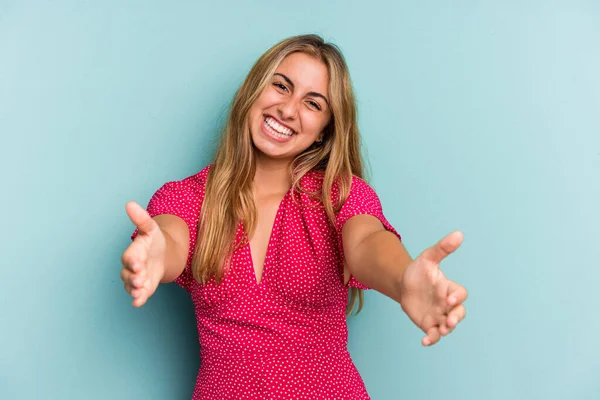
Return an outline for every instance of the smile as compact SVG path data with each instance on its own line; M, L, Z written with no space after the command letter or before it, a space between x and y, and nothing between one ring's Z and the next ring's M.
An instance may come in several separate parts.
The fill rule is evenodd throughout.
M287 139L293 136L295 131L282 125L277 122L277 121L270 117L266 117L264 120L264 124L268 132L274 136L281 139Z

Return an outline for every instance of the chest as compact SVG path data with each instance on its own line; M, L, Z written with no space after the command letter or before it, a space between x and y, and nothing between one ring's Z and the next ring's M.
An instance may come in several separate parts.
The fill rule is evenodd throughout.
M256 227L249 239L249 243L252 265L257 284L261 282L264 269L264 264L268 249L274 229L275 221L284 196L267 196L257 199L257 216Z
M280 299L286 304L297 307L325 307L334 303L344 304L345 287L343 283L343 266L340 260L338 237L334 227L329 223L324 210L317 207L310 207L294 199L291 194L259 203L256 227L247 244L236 249L231 259L230 267L223 279L217 286L212 282L195 287L193 296L197 305L203 307L211 307L224 304L234 298L243 296L244 293L257 293L254 289L259 286L270 295ZM245 233L241 225L237 234L240 240Z

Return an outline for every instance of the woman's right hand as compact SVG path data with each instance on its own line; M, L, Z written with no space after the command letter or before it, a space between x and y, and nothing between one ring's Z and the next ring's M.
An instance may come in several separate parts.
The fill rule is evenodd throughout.
M123 265L121 272L121 278L124 283L125 289L133 298L132 306L141 308L155 292L165 273L165 262L166 238L159 226L141 206L134 202L127 202L126 211L129 217L138 229L138 233L132 243L123 253L121 260Z

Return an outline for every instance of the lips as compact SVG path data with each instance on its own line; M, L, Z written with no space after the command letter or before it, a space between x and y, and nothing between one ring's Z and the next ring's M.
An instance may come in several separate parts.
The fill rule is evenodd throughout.
M291 137L295 132L294 130L287 126L281 123L274 118L270 116L265 116L264 120L265 124L270 131L275 134L279 134L287 137Z
M293 130L279 123L274 119L269 117L265 117L261 124L261 130L263 134L275 142L281 143L285 143L292 140L296 134Z

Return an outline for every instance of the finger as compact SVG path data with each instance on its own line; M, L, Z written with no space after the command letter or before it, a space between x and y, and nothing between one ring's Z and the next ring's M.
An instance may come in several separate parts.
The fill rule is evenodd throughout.
M135 202L131 201L126 204L126 211L130 219L137 228L140 233L145 233L147 234L152 232L159 227L156 222L150 216L147 211Z
M451 333L452 329L448 327L447 322L447 318L446 321L442 324L440 325L439 330L441 336L445 336Z
M466 315L466 311L465 307L462 304L452 309L448 315L447 324L450 329L452 329L457 326L458 323L462 321L465 317Z
M465 302L468 296L467 290L462 286L454 282L451 282L448 287L448 305L452 306L463 303Z
M458 307L462 307L464 312L464 306L460 305L462 306L457 307L450 312L443 323L441 323L439 328L441 336L446 336L452 332L456 327L458 323L461 319L460 314L461 313L457 314Z
M131 274L127 276L127 280L126 283L130 285L133 289L139 289L145 286L146 281L146 277L145 274L139 273L137 274Z
M143 288L138 288L132 287L131 290L131 295L134 299L142 297L145 293L145 289Z
M130 281L130 277L131 271L125 268L122 268L121 271L120 275L121 279L124 283L128 283Z
M133 287L132 289L132 286L128 283L124 283L124 288L127 293L131 295Z
M147 275L146 270L142 269L139 271L133 272L128 269L124 268L121 273L121 277L123 281L131 285L136 288L142 287L146 279Z
M131 279L131 286L136 289L138 289L144 287L146 279L145 276L141 276L141 274L136 275L138 276L132 276Z
M436 320L436 324L439 328L440 327L446 323L448 315L449 309L441 309L440 307L440 311L439 309Z
M450 290L450 284L449 286L450 280L446 279L443 273L439 267L434 268L438 270L437 275L437 280L435 283L435 293L437 297L436 302L437 300L441 306L446 306L445 302L447 301Z
M439 330L437 326L434 326L427 331L427 335L422 339L422 344L425 346L430 346L438 342L440 338L440 334Z
M121 271L121 278L123 282L130 285L134 287L142 287L145 281L145 275L144 271L138 273L134 273L124 267Z
M137 287L137 288L130 285L131 289L130 293L133 298L132 303L135 306L139 306L136 304L138 304L142 305L148 297L147 291L145 287Z
M439 329L440 331L441 336L446 336L453 332L456 327L457 326L449 327L448 327L447 323L442 324Z
M122 262L123 266L133 272L139 272L144 269L145 264L147 259L147 250L145 241L135 239L132 244L126 249L122 256Z
M133 301L132 300L132 305L135 307L139 307L143 306L146 302L148 298L149 297L145 295L145 289L140 289L142 292L138 295L140 296L135 297Z
M446 257L457 249L461 244L463 240L463 235L461 231L456 231L443 238L438 242L434 245L428 248L422 252L421 256L427 260L438 264Z

